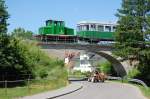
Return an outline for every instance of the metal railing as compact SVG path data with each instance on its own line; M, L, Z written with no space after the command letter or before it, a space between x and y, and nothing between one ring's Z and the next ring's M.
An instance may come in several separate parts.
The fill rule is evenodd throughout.
M111 80L119 80L123 82L124 82L124 80L128 81L129 82L137 83L141 85L146 89L148 89L148 88L147 84L143 81L139 79L123 78L119 77L118 77L108 76L108 78L106 79Z
M146 83L144 83L144 81L137 79L128 79L129 82L132 82L142 84L140 85L144 86L144 88L148 89L148 85L147 87Z

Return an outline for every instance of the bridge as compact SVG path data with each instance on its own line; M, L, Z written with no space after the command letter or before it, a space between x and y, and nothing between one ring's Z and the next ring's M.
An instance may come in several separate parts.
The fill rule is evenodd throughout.
M115 49L111 46L102 45L90 44L85 44L69 43L47 43L42 42L38 43L39 47L40 45L42 49L49 49L47 50L56 49L71 49L84 50L88 52L91 52L99 55L105 58L112 63L113 68L114 68L117 73L118 76L122 77L126 75L127 75L128 71L133 67L131 66L130 65L128 61L122 61L122 62L118 59L113 56L112 51Z

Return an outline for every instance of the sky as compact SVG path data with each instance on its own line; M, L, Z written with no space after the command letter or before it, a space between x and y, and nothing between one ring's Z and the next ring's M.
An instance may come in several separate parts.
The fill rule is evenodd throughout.
M111 22L115 22L117 21L117 17L114 15L117 13L117 9L121 7L121 1L123 0L6 0L6 4L8 8L9 9L7 9L10 15L8 22L10 24L8 27L8 32L10 32L14 30L16 28L21 27L34 32L34 33L38 33L38 28L42 26L45 26L45 21L49 19L60 20L66 21L65 22L67 27L76 28L76 24L81 21L94 21Z

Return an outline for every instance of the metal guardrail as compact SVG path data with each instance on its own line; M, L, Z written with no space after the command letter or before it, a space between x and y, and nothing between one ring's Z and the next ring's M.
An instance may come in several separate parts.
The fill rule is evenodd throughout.
M137 83L141 85L146 89L148 89L148 85L147 87L146 83L144 83L144 81L138 79L134 79L126 78L126 79L119 77L108 76L107 79L110 80L121 80L123 82L125 80L127 80L129 82Z
M69 81L84 81L88 78L84 75L69 75L68 78Z
M147 90L148 88L148 86L146 85L147 84L142 81L143 80L136 79L128 79L129 82L133 82L138 83L145 87Z
M148 85L147 87L146 83L144 83L144 81L138 79L134 79L126 78L127 79L119 77L107 76L107 79L110 80L119 80L123 82L125 80L127 80L129 82L137 83L141 85L145 88L148 89ZM69 76L70 80L84 80L88 78L84 76L77 76L71 75Z
M107 76L107 79L110 80L123 80L121 79L123 78L119 77Z
M68 75L69 78L73 78L71 77L78 78L83 78L87 76L83 75Z

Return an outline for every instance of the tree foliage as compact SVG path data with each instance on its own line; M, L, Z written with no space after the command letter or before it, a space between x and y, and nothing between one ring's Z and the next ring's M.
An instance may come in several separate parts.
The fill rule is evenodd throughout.
M139 51L140 56L139 54L140 57L139 60L140 61L139 66L140 67L138 67L141 72L140 78L141 76L142 78L145 77L143 78L150 81L150 50L149 49L145 49L140 52Z
M7 20L9 16L7 10L6 11L7 7L5 6L5 2L4 0L0 0L0 80L8 80L25 79L29 77L29 73L30 74L32 78L36 78L53 77L64 79L67 79L66 70L65 72L63 61L56 60L49 57L43 52L41 51L39 47L36 46L36 43L27 39L31 39L33 32L24 30L23 28L18 28L14 30L11 36L7 35Z
M101 72L102 72L106 74L116 76L117 74L114 69L112 65L109 61L105 61L103 62L99 62L101 63L97 64Z
M7 50L0 49L0 58L1 56L0 65L0 75L8 76L4 79L10 80L21 79L26 79L30 76L29 75L33 78L38 78L51 77L55 76L55 77L59 74L55 73L59 71L61 73L59 70L59 69L63 71L61 72L64 72L64 66L63 61L52 59L45 54L47 53L42 52L39 47L36 46L36 43L31 41L19 39L20 38L13 38L11 37L10 41L7 47ZM56 72L54 73L50 73L55 70ZM11 75L13 76L10 76Z
M27 57L28 54L26 50L28 49L26 47L21 44L20 44L19 40L12 38L9 37L9 41L7 45L7 47L5 44L5 48L1 49L0 53L1 51L0 58L1 56L0 65L1 63L0 67L1 75L15 75L13 76L17 75L18 76L22 74L31 74L31 70L32 70L30 66L28 65L29 59ZM12 78L14 77L10 77L8 78Z
M19 37L25 39L32 39L33 33L32 31L26 31L25 29L21 28L16 28L16 30L15 28L11 34L11 36L15 37Z
M9 17L9 15L6 9L7 9L6 4L5 6L5 1L4 0L0 0L0 34L3 35L1 34L6 34L7 30L7 24L8 26L7 21L7 20Z
M115 15L119 18L118 23L116 31L116 41L117 43L115 44L116 50L114 53L118 56L120 56L126 59L139 61L139 70L140 70L142 75L150 75L150 58L149 49L150 45L146 42L150 42L150 0L122 0L122 6L119 10L118 8L118 13Z

